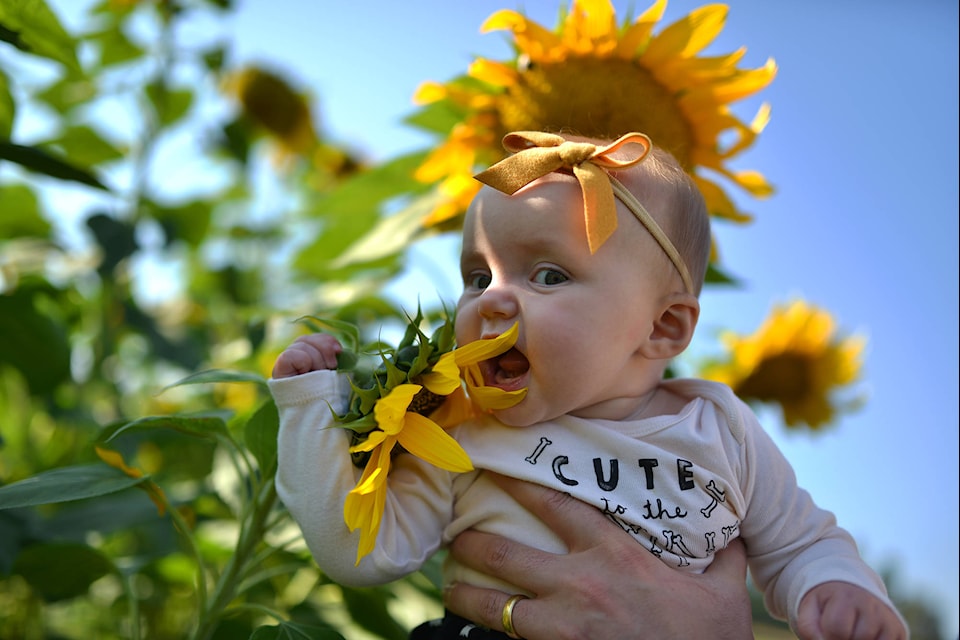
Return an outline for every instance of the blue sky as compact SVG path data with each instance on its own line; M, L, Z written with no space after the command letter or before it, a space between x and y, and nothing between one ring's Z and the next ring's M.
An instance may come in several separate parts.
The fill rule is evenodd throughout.
M879 570L892 565L900 586L910 594L924 593L942 614L947 637L958 636L958 485L958 60L957 3L943 0L904 2L857 0L731 0L727 26L710 51L722 54L746 45L745 66L756 67L772 56L781 68L771 87L734 110L749 121L762 99L772 104L772 121L751 152L742 155L736 166L761 170L778 190L768 201L737 198L756 217L753 225L717 228L724 266L742 279L742 288L705 292L701 325L688 362L719 352L718 330L754 331L774 303L800 296L833 312L844 331L864 334L869 340L863 389L870 396L865 408L816 437L785 432L774 414L761 414L768 428L794 465L801 483L855 535L867 560ZM443 0L380 3L276 0L245 1L222 28L234 44L234 63L259 62L279 69L316 96L323 131L377 159L424 147L434 141L400 122L413 108L411 96L421 80L446 80L463 72L474 55L506 60L511 54L504 34L479 34L479 24L497 8L521 9L544 25L553 26L561 0L451 2ZM455 242L433 248L430 263L413 260L411 273L396 290L426 297L436 288L435 265L455 267ZM667 10L667 24L702 4L673 0ZM640 13L648 4L613 1L619 16ZM451 300L458 296L454 276L440 294Z

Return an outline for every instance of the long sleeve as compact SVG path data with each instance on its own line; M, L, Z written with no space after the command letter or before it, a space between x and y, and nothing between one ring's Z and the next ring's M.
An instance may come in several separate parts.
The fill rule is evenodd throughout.
M385 583L417 570L439 546L443 527L450 518L450 480L448 474L407 454L398 455L389 475L390 488L376 547L355 566L359 532L350 532L344 522L343 506L347 494L355 485L361 473L350 461L348 433L334 425L333 412L344 413L350 389L348 377L332 371L316 371L294 377L269 380L269 386L278 406L280 421L277 486L279 496L301 529L306 543L318 565L329 577L344 585L365 586Z
M818 507L808 493L798 486L794 471L779 449L758 423L752 413L744 406L740 412L745 422L746 431L741 461L743 491L749 508L741 526L741 533L748 545L748 558L751 574L765 596L765 603L771 614L788 619L794 629L801 599L813 587L829 581L839 581L856 585L868 591L895 610L881 579L861 558L852 536L838 525L832 513Z

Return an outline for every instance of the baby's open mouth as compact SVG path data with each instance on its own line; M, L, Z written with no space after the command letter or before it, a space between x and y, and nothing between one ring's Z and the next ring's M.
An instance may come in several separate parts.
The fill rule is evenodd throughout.
M526 357L515 348L511 349L500 355L481 362L481 369L485 385L498 387L507 390L520 387L522 378L529 370L530 365Z

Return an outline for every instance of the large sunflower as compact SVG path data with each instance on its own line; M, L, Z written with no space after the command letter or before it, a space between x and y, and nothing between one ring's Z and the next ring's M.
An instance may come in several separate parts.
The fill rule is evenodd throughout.
M471 179L478 166L487 166L504 156L499 142L505 133L517 130L569 130L585 136L613 138L630 131L645 132L658 145L672 152L697 182L712 215L744 222L750 217L738 210L721 186L704 172L714 173L758 197L768 195L772 188L757 171L732 171L724 163L751 145L767 123L769 109L763 105L749 126L732 114L728 105L766 88L777 71L772 59L758 69L739 69L744 49L716 57L697 57L723 29L728 7L719 3L703 7L654 34L653 30L663 16L667 0L659 0L634 21L619 27L610 0L574 0L554 32L512 10L494 12L481 27L481 31L507 30L512 32L518 57L507 63L480 58L473 62L466 77L446 83L424 83L414 97L421 104L444 102L461 117L444 142L430 154L415 176L423 182L438 182L443 201L425 222L430 226L454 227L480 185Z
M828 424L844 409L854 408L856 404L842 405L836 397L837 389L854 383L860 378L865 340L858 336L840 337L831 313L796 300L789 305L775 307L769 317L753 335L743 337L729 332L722 337L730 353L729 361L708 366L702 373L703 377L728 384L745 401L772 402L781 405L785 423L793 428L805 424L814 429Z

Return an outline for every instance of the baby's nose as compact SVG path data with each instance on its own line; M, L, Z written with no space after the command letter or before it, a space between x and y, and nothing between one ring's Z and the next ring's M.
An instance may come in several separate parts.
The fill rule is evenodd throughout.
M517 314L519 306L515 295L509 286L497 285L492 283L488 288L484 290L479 299L478 310L481 316L488 318L496 317L511 318Z

